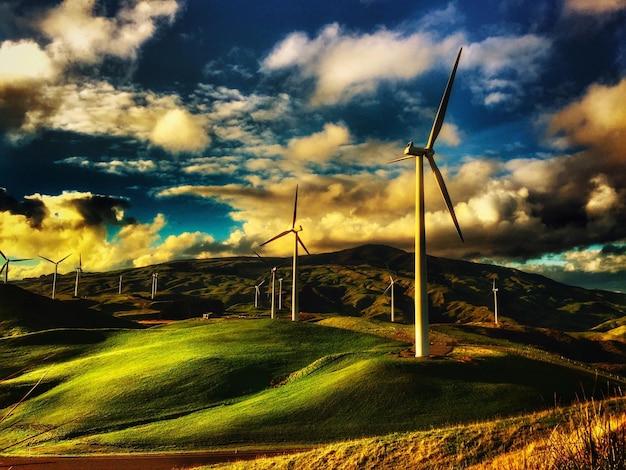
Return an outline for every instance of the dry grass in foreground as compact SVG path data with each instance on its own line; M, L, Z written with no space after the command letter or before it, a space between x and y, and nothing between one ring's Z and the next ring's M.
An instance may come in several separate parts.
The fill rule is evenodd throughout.
M626 470L626 403L623 399L598 402L581 403L576 406L517 418L406 434L399 434L349 441L321 447L305 453L213 466L203 468L241 470L271 470L296 469L303 470L358 469L362 470L407 468L436 470L451 469L485 470L489 469L560 470L584 469L589 470Z

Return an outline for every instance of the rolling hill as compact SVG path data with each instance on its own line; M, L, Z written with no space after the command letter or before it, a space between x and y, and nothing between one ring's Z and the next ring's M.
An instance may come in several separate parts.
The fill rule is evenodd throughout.
M598 332L607 332L607 325L615 324L613 335L623 337L623 330L617 329L626 318L626 295L607 291L591 290L565 285L541 276L503 267L428 256L429 295L431 323L489 321L493 318L492 276L498 278L500 319L504 322L569 331L586 331L596 328ZM200 260L181 260L148 267L103 273L83 273L79 294L98 304L95 308L110 312L144 315L156 312L149 296L152 272L159 271L159 292L156 300L177 301L199 299L210 299L219 303L230 313L266 314L269 307L269 270L267 266L279 266L277 278L283 278L283 314L288 313L291 271L290 258L266 258L264 263L256 257L235 257ZM405 323L413 322L413 254L384 245L364 245L352 249L300 257L301 292L300 301L302 312L327 313L383 319L389 318L389 296L382 293L387 286L390 272L396 276L396 318ZM52 275L21 281L15 284L42 295L49 295ZM57 287L58 297L69 299L73 292L74 274L59 276ZM254 309L254 285L266 278L260 309ZM123 276L123 295L117 295L119 275Z

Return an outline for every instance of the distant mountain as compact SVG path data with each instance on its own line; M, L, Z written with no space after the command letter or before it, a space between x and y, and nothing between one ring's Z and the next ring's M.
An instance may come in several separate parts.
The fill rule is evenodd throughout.
M0 284L0 336L4 336L42 330L64 328L79 328L83 329L98 328L137 328L136 323L121 319L90 309L88 302L79 300L62 302L57 300L53 300L23 289L15 285L7 284Z
M475 322L493 321L492 277L497 278L500 321L570 331L586 331L601 325L621 325L626 313L626 294L568 286L542 276L504 267L428 256L428 269L430 313L432 323ZM174 294L213 299L222 302L228 313L267 314L271 285L270 266L278 266L276 278L276 293L279 289L278 279L283 278L282 298L283 314L287 315L290 307L291 257L272 257L261 260L255 256L175 261L147 267L104 273L84 273L81 278L80 295L107 304L107 311L112 312L117 308L129 308L129 296L146 307L151 304L150 295L152 272L159 272L158 296ZM414 275L414 255L392 247L381 245L365 245L345 250L300 257L301 312L329 313L385 319L390 317L389 293L382 295L389 283L390 273L396 279L395 290L396 319L410 324L414 317L413 291ZM35 279L27 279L17 284L44 295L50 291L51 275ZM58 277L57 291L66 297L72 294L74 274ZM254 286L264 280L259 309L254 308ZM124 301L117 294L119 275L123 277Z

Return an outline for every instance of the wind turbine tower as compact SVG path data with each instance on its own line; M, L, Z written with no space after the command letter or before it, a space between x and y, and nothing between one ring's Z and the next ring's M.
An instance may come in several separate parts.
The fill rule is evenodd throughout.
M78 290L80 275L82 272L82 254L79 254L79 264L76 268L75 286L74 289L74 297L78 297Z
M282 310L282 288L283 278L279 278L278 281L279 281L279 285L278 304L278 309L281 310Z
M423 161L424 157L428 160L460 238L464 241L444 180L434 160L434 144L442 127L455 76L462 51L462 47L459 51L436 115L426 147L422 148L416 147L410 141L404 151L406 156L393 161L399 161L415 157L416 165L415 245L415 357L429 357L429 343L428 339L429 325L427 286L426 253L425 240L424 182Z
M263 279L260 283L255 285L255 293L254 304L255 308L258 308L258 300L260 296L260 287L265 281L265 279Z
M123 276L121 273L119 277L118 288L118 294L121 294L122 292L122 284Z
M389 286L385 289L384 293L386 293L389 289L390 291L391 303L391 322L395 322L395 308L394 291L395 279L390 275L389 274L390 282Z
M298 186L296 186L295 200L294 205L294 210L291 229L284 231L263 243L259 246L263 246L275 240L291 233L294 233L293 269L292 280L292 321L298 321L299 310L298 293L298 243L302 246L309 256L310 254L308 250L300 238L299 233L303 230L301 225L296 229Z
M4 283L6 284L8 283L8 279L9 267L11 262L18 262L27 261L31 259L11 259L5 256L3 252L1 251L0 250L0 255L5 261L1 269L0 270L0 275L4 269L5 273L5 278Z
M55 262L45 257L41 256L39 257L55 265L55 269L53 277L53 283L51 299L55 299L56 285L56 283L58 270L58 266L59 264L70 256L70 254L67 255L67 256Z
M151 299L154 299L158 289L158 272L153 272L152 275L152 282L151 295Z
M498 289L496 286L496 279L494 276L493 281L492 290L494 297L494 313L495 323L497 326L498 322L498 304L497 295Z

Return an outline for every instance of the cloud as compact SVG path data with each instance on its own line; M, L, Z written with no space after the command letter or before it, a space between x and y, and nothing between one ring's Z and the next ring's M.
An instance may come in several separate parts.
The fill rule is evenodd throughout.
M574 13L588 15L594 15L611 13L626 9L626 4L621 0L599 0L590 2L586 0L565 0L564 5L564 11L568 13Z
M626 145L626 111L622 105L623 99L626 94L626 78L623 78L620 82L614 85L593 84L586 91L585 95L580 99L568 105L551 116L548 129L549 136L563 136L571 146L583 146L597 150L599 158L603 161L608 157L612 162L623 162L623 149ZM607 156L601 156L604 152Z
M286 153L287 157L305 161L323 161L335 156L340 147L348 143L350 139L350 134L348 129L343 125L327 123L321 131L305 137L295 138L290 141L287 146Z
M430 69L440 56L450 56L464 40L461 35L452 36L440 41L426 34L417 33L409 35L396 31L382 29L372 34L351 34L342 30L338 24L331 24L322 29L316 38L310 39L302 32L296 32L289 35L275 47L262 62L261 71L267 73L283 69L296 68L304 78L315 78L316 84L311 102L316 105L325 105L346 102L356 96L373 93L382 81L404 81L412 79Z
M463 57L458 68L476 70L476 74L470 74L466 78L470 81L473 92L480 97L486 106L498 105L507 102L517 103L526 93L524 85L538 79L552 51L552 42L545 37L532 34L527 34L522 36L505 36L489 37L480 42L470 44L464 48Z
M183 109L174 109L168 111L158 119L150 135L150 141L154 144L174 153L189 152L194 153L203 150L210 142L201 117L195 116Z
M40 24L41 30L52 42L47 46L55 60L66 63L73 61L92 63L100 62L105 55L127 59L135 59L140 46L154 35L157 21L161 19L172 22L179 7L175 0L149 0L135 1L122 6L114 17L98 16L94 14L96 0L65 0L58 6L50 10Z

